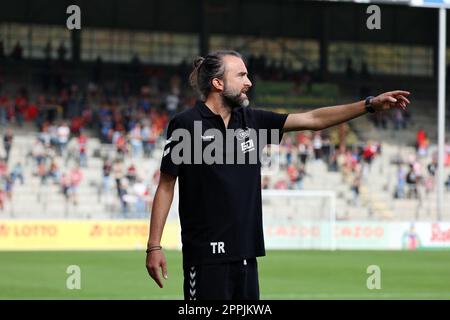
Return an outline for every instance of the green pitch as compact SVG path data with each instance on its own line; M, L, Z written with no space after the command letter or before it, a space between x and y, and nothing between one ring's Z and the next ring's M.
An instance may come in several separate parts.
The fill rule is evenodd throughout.
M450 251L440 251L391 252L383 251L268 251L267 256L259 259L260 290L262 299L450 299ZM176 251L165 251L168 264L169 276L164 288L160 289L147 274L145 267L145 253L134 251L101 251L97 252L0 252L0 299L182 299L182 282L181 253ZM67 279L70 275L65 272L70 265L79 265L81 272L81 290L69 290L66 286ZM369 290L366 285L368 277L367 270L368 265L378 265L381 270L381 289Z

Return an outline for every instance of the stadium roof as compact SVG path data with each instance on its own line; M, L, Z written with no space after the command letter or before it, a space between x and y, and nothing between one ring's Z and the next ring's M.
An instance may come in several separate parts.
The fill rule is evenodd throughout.
M170 0L130 0L126 1L116 0L63 0L59 1L49 0L16 0L1 3L0 22L12 22L65 25L67 17L66 8L72 4L80 5L81 12L82 27L153 30L182 33L209 33L247 35L270 37L286 37L320 39L325 33L329 41L341 40L345 41L364 42L412 43L434 45L437 37L437 10L395 5L380 5L382 9L382 30L369 30L364 26L368 16L366 9L368 4L359 4L347 2L304 1L286 0Z

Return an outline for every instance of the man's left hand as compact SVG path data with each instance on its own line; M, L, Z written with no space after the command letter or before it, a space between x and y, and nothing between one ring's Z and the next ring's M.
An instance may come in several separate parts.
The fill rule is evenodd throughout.
M409 96L410 92L401 90L392 91L383 93L371 99L371 105L377 112L387 110L394 108L401 108L402 110L406 110L407 106L410 102L406 97Z

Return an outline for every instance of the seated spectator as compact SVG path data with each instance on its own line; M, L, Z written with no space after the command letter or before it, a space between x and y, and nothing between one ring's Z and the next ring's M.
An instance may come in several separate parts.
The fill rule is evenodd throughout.
M377 151L377 147L376 146L373 142L369 142L364 148L362 157L365 163L367 163L369 166L370 167L375 156Z
M102 169L102 192L105 193L109 193L109 191L111 188L111 177L112 167L112 163L110 159L106 158L105 160L104 158Z
M5 126L8 120L9 120L8 115L8 111L9 99L7 95L4 95L0 96L0 125Z
M118 192L119 198L121 205L122 213L126 218L128 211L129 206L128 202L129 202L128 192L127 190L129 185L128 182L127 178L123 178L119 180L118 185Z
M41 162L45 164L46 156L46 150L43 143L42 144L41 140L37 139L34 144L31 151L31 156L33 157L35 166L34 169L34 174L37 174L39 165L41 165Z
M28 102L26 97L20 94L18 95L17 95L14 102L15 112L17 124L21 127L23 124L26 113Z
M41 130L38 136L39 141L47 148L53 145L54 142L56 146L56 141L53 141L53 139L49 131L49 125L46 121L46 123L43 123Z
M79 136L77 137L78 151L79 161L79 165L84 168L87 167L87 143L88 139L83 130L81 130Z
M3 137L3 145L5 152L6 155L5 160L6 164L9 160L10 153L13 143L14 136L11 128L8 128L5 133Z
M154 148L154 146L156 142L156 138L151 128L147 123L142 129L142 142L144 154L145 157L148 158L150 157Z
M47 175L49 179L50 178L53 179L54 184L58 184L60 180L60 174L58 166L54 158L52 160L49 167Z
M70 197L70 178L68 174L64 173L61 176L60 184L61 188L61 192L62 192L67 203L69 201Z
M12 200L13 182L10 176L6 176L6 177L4 180L4 187L6 198L7 200L11 202Z
M17 162L11 172L11 177L14 184L16 180L20 180L20 181L23 186L24 182L24 178L22 164L19 162Z
M123 168L123 164L121 160L120 159L116 159L113 164L112 171L113 171L114 179L116 183L116 187L119 198L121 196L120 187L121 180L124 176Z
M399 199L400 199L404 198L405 194L404 190L406 183L406 175L402 166L399 163L397 173L397 180L396 189L394 194L394 198Z
M423 157L427 155L427 152L429 141L427 137L427 135L424 129L422 128L420 128L417 133L416 136L416 150L419 156Z
M146 211L146 203L147 187L142 178L136 178L136 182L133 186L133 192L136 197L136 204L135 202L137 212L139 217L143 218L147 215L144 214L148 211Z
M137 122L132 130L131 129L130 136L130 141L132 148L133 157L140 157L142 153L143 148L142 141L143 140L142 136L141 125Z
M289 179L289 189L298 189L297 186L299 175L297 168L293 164L289 164L291 165L288 165L287 171Z
M83 128L84 126L84 121L83 117L79 116L72 118L71 123L71 127L69 128L70 132L74 134L74 135L78 135Z
M5 160L1 158L0 159L0 182L3 179L5 179L7 175L7 164Z
M417 187L418 181L418 176L414 169L414 167L411 163L409 171L406 176L406 182L408 187L407 198L413 198L417 199L418 197L418 191Z
M30 102L28 105L25 116L25 121L29 122L30 121L34 121L36 120L38 116L38 111L39 113L37 106L34 102Z
M435 176L437 169L437 157L435 156L433 156L432 162L428 164L427 168L428 172L431 176Z
M65 152L66 147L69 141L70 137L71 130L70 129L66 122L62 122L62 124L57 128L58 146L58 154L61 155Z
M359 202L360 195L360 191L362 176L362 171L361 166L362 165L358 164L355 169L351 187L351 189L353 196L353 205L359 208L360 204L360 200Z
M116 131L113 138L113 143L115 144L117 153L123 157L124 156L128 153L127 142L126 137L122 132L118 131Z
M315 160L320 160L322 157L322 139L320 131L316 131L318 132L314 132L313 142L313 146L314 152Z
M74 205L78 205L78 200L77 196L78 194L78 188L83 178L83 174L79 166L75 166L70 172L69 179L70 177L70 197Z
M127 170L126 177L131 185L133 185L135 183L137 176L137 171L135 166L132 162L128 168Z
M46 185L48 174L45 162L40 162L37 166L37 176L39 177L41 186L42 186Z

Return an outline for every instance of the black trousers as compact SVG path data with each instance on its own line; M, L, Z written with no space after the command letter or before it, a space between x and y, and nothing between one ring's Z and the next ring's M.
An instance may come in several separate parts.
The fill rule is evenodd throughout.
M202 265L187 267L184 268L184 296L185 300L259 300L259 286L257 264L256 258L242 260L218 264Z

